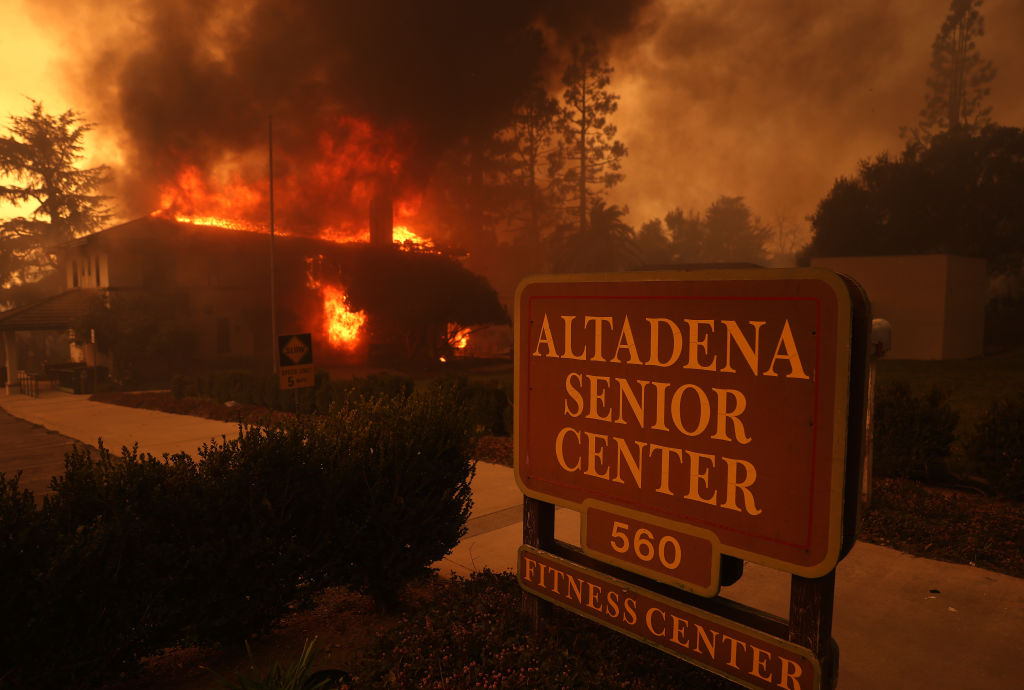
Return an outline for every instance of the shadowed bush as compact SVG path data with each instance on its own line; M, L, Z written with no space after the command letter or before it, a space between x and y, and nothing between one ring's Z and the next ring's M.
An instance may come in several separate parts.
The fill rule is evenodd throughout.
M464 533L470 509L471 437L467 416L452 391L432 390L405 397L352 398L326 416L294 419L274 428L242 428L238 438L203 446L196 461L184 454L160 460L126 448L118 458L101 446L98 458L78 448L67 455L65 474L53 481L54 492L38 508L30 492L18 490L17 479L0 478L0 518L4 527L0 543L0 617L0 687L86 687L135 668L142 656L179 644L226 643L266 630L280 617L327 585L345 585L368 592L385 604L393 601L398 590L451 550Z
M949 404L947 394L934 388L924 396L914 396L907 384L900 382L885 386L880 386L876 393L874 405L874 441L873 445L874 473L880 476L933 480L948 476L949 472L946 462L954 439L959 415Z
M995 402L970 433L964 444L965 456L979 474L984 477L995 492L1013 500L1024 501L1024 395L1019 397Z

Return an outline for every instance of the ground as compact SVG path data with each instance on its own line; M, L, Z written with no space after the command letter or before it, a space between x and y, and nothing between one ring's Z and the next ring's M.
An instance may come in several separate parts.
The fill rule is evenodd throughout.
M1024 577L1024 506L895 480L875 480L875 505L865 524L862 538L918 555L981 566L1018 577ZM275 662L286 665L297 659L306 641L316 639L321 650L316 668L352 668L352 661L376 642L377 634L397 625L400 615L375 609L370 599L338 587L324 591L312 609L291 614L271 633L249 641L257 668L264 671ZM222 686L250 670L250 658L242 644L222 649L174 649L145 661L144 676L110 685L115 690L170 689L193 690ZM232 421L255 422L266 418L267 411L249 406L230 406L197 399L176 400L168 393L106 394L96 399L189 414L196 414ZM45 429L14 418L0 411L0 433L6 441L0 448L0 459L28 458L63 452L75 442ZM480 460L510 465L512 458L511 438L488 436L479 440L475 456ZM412 587L407 594L406 606L413 609L422 598L430 595L430 587ZM1019 530L1005 529L1016 524Z

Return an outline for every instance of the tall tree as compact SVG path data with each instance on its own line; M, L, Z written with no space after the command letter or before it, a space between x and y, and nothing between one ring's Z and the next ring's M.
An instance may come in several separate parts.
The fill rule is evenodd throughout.
M53 267L56 261L54 250L57 245L95 230L109 217L104 205L105 198L96 192L110 174L106 166L83 169L79 167L82 157L84 135L94 127L71 109L58 116L48 115L40 102L33 100L31 113L26 116L12 116L7 136L0 137L0 200L17 205L29 204L27 214L0 223L0 287L12 282L31 282Z
M508 173L510 186L517 203L513 203L511 211L517 223L520 236L528 251L536 254L540 245L543 228L554 224L555 192L551 177L547 173L549 159L558 152L554 137L555 119L559 111L557 101L549 96L538 82L529 90L516 108L512 124L501 134L508 144Z
M952 0L948 14L932 46L931 74L927 80L926 100L918 127L912 131L914 142L927 143L939 131L977 133L989 120L990 108L983 108L981 104L990 91L989 86L996 72L992 61L982 59L975 40L984 34L984 21L980 11L982 0Z
M560 176L561 185L570 198L575 197L573 206L577 216L579 228L586 231L589 210L595 202L601 199L600 191L611 187L622 179L621 160L627 153L625 145L614 138L618 128L609 119L617 110L618 95L609 91L612 68L602 60L595 41L591 38L585 38L573 48L571 60L563 75L563 103L558 117L563 143L558 163L566 165Z

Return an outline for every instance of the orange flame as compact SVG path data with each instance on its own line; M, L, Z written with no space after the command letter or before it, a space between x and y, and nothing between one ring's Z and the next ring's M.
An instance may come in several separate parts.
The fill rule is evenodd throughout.
M363 311L353 312L349 307L347 294L339 287L325 285L320 287L323 298L324 326L331 346L348 349L352 349L359 341L361 332L366 322L367 317Z
M468 345L471 332L471 328L460 328L458 324L448 324L448 342L452 345L453 349L460 350L465 349Z
M179 173L175 185L164 186L161 190L159 208L150 215L170 217L179 222L218 227L235 230L262 231L261 227L240 219L251 215L262 206L262 194L236 178L224 184L216 191L211 191L199 170L194 166L188 166Z

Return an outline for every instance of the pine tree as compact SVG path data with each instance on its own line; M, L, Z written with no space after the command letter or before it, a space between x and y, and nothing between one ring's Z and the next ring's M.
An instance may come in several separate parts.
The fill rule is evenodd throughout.
M579 229L586 232L589 211L594 202L602 198L598 189L607 189L621 180L621 160L628 152L622 142L614 139L617 129L609 120L617 109L618 96L608 90L613 69L602 61L594 39L586 38L573 49L571 61L563 74L562 81L564 86L563 103L558 119L563 141L559 163L567 166L559 177L562 189L569 198L574 198L573 208L577 216Z
M989 94L989 86L996 72L992 61L982 59L975 41L984 34L984 21L980 11L982 0L952 0L949 12L932 46L931 74L927 81L926 101L918 127L912 131L913 139L919 143L928 143L934 135L942 131L953 133L975 133L989 121L990 108L982 108L983 99Z
M56 264L55 249L58 245L95 230L109 217L104 205L105 198L95 193L110 175L106 165L82 170L78 166L82 158L83 138L93 125L84 121L77 112L69 110L58 116L46 114L41 103L33 100L31 115L12 116L8 135L0 138L0 200L17 205L28 204L28 214L0 222L0 288L8 284L34 281Z
M558 110L557 101L549 96L540 84L535 84L525 95L515 111L512 123L503 133L503 137L508 143L508 172L509 182L518 201L511 210L519 227L521 237L527 250L535 254L539 248L543 228L554 224L553 212L556 195L550 176L546 174L546 163L557 150L554 140L554 125Z

